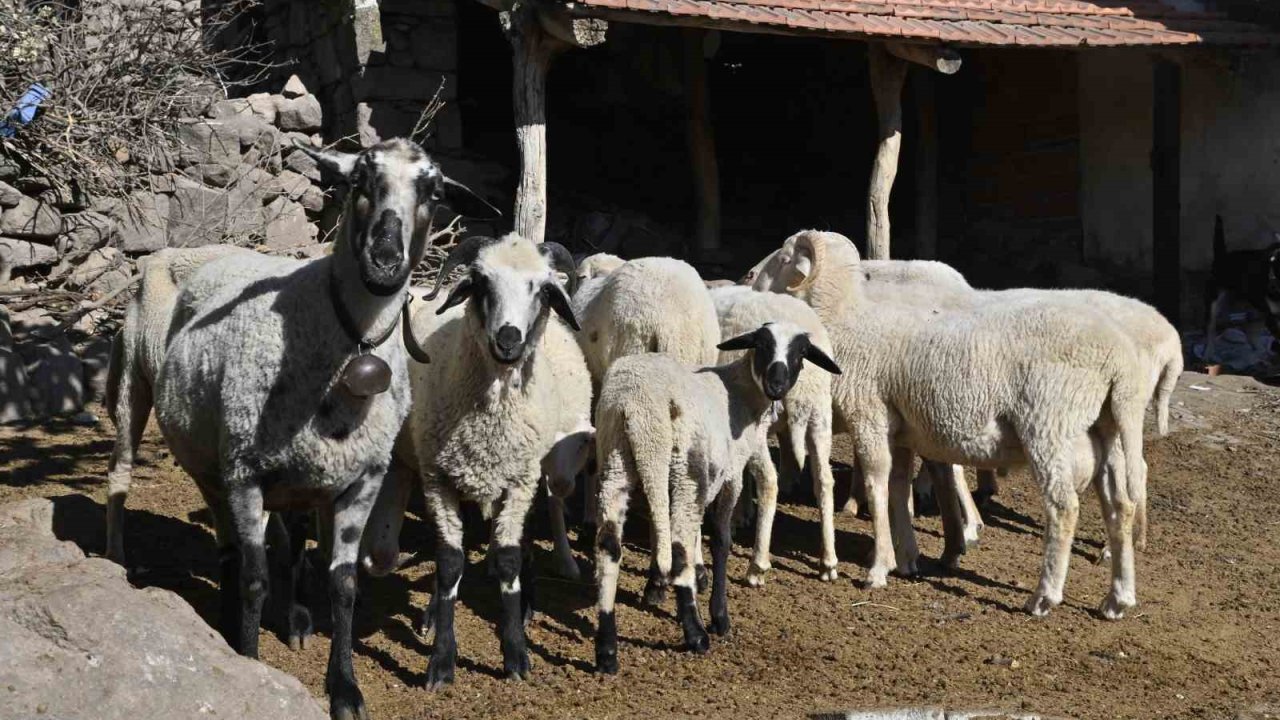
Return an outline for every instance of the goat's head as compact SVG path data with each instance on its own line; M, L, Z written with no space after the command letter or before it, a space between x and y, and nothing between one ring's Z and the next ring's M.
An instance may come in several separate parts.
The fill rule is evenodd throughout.
M411 271L425 252L432 219L437 208L444 205L460 215L483 218L497 217L500 213L465 186L447 177L430 157L414 141L394 139L377 144L359 153L319 150L299 144L299 148L315 159L319 165L343 181L350 189L343 220L343 252L351 252L366 290L375 295L388 296L402 289L407 282Z
M765 324L756 330L724 341L717 346L722 351L746 350L752 352L751 363L752 377L768 399L776 401L784 398L798 379L803 359L832 374L841 374L841 369L825 352L812 343L807 332L790 323L771 323Z
M537 245L511 232L502 238L470 237L458 244L451 252L442 268L435 287L427 299L433 299L439 292L444 281L454 268L466 266L467 272L455 286L437 313L442 313L470 298L467 314L477 337L482 339L493 359L502 364L513 364L521 360L540 337L549 310L553 311L575 330L580 328L570 306L569 297L576 285L576 271L572 257L563 246L552 242ZM567 278L568 290L560 284L559 273Z

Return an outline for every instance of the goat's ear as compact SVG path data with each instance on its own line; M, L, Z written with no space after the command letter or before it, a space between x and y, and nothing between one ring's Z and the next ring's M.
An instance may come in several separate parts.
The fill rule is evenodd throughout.
M549 307L567 324L575 331L581 331L580 323L575 316L568 296L562 286L553 280L544 285L543 291L545 299Z
M331 174L344 180L349 179L356 165L359 155L334 150L316 149L296 139L294 141L295 146L316 161L319 166Z
M811 342L804 355L804 358L816 366L830 373L837 375L843 374L841 368L824 352Z
M468 299L474 293L476 285L474 281L470 275L466 275L456 284L443 304L437 309L436 314L439 315Z
M457 214L462 216L480 220L491 220L502 216L501 212L473 191L464 185L444 176L444 197L443 204Z
M722 351L750 350L756 348L757 344L757 331L753 331L748 333L731 338L720 343L717 348Z

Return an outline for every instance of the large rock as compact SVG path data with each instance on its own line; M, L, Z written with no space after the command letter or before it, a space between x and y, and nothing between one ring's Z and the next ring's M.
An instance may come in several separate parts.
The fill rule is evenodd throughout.
M35 417L29 398L24 360L10 347L0 344L0 424L28 421ZM0 547L0 553L4 549Z
M152 252L166 247L168 218L170 211L170 196L162 194L154 194L144 191L136 191L131 195L130 202L123 204L114 211L120 230L120 249L128 253Z
M62 226L61 213L51 205L29 197L24 196L15 206L5 209L0 217L0 235L33 240L53 240L61 232Z
M321 173L317 163L310 155L295 147L284 156L284 167L305 177L313 182L321 182Z
M21 200L25 197L21 191L6 183L0 181L0 207L7 208L12 208L18 205Z
M33 411L39 416L73 414L83 409L84 401L83 384L84 370L80 359L76 356L64 335L60 334L52 340L30 340L16 344L15 349L25 362L28 397Z
M161 588L135 589L127 581L122 567L105 559L87 558L73 543L59 541L53 534L54 505L47 499L33 499L0 507L0 688L4 688L4 717L112 720L156 720L174 718L233 718L244 720L325 720L328 715L298 680L254 660L240 657L178 596Z
M67 282L71 287L96 293L106 293L116 289L127 283L132 277L129 265L121 252L113 247L104 247L92 251L67 277Z
M119 224L106 214L92 211L63 215L62 235L59 239L60 251L65 252L74 249L80 250L101 247L110 243L119 236Z
M222 120L200 120L182 124L177 128L177 138L181 144L179 152L178 164L183 167L205 163L220 164L234 167L240 163L241 150L240 143L240 128L236 125L238 117Z
M298 75L294 74L287 81L282 91L283 96L288 99L295 99L309 94L307 87Z
M272 202L265 210L267 220L265 232L265 245L272 250L281 250L305 246L315 243L318 232L317 226L307 221L305 210L301 204L281 197Z
M275 96L267 93L256 93L248 96L247 101L253 114L265 122L275 124L277 113L277 100Z
M169 247L197 247L219 242L225 237L228 214L228 195L225 191L209 188L185 178L176 178L176 189L170 200L167 231Z
M312 132L322 129L322 109L318 99L313 95L305 95L301 97L290 99L281 99L277 105L277 124L281 130L290 131Z
M57 261L57 252L53 247L12 238L0 237L0 274L10 270L51 265Z

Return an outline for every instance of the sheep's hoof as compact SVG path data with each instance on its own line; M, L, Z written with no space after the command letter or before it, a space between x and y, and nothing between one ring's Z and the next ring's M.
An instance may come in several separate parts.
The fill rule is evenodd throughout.
M369 716L362 696L358 688L351 686L331 694L330 720L368 720Z
M765 575L769 569L753 562L750 567L747 576L747 582L749 586L755 588L762 587L765 583Z
M918 573L918 558L911 558L913 559L903 561L899 563L896 569L896 573L901 577L908 578L915 577Z
M705 654L709 651L710 645L710 639L708 633L704 630L700 630L688 634L685 641L686 649L696 654Z
M616 648L604 651L598 650L596 654L596 668L598 673L613 675L617 674L618 670L618 660Z
M1111 551L1109 546L1104 546L1103 550L1098 556L1094 562L1095 565L1101 565L1111 560Z
M306 649L309 639L313 633L313 624L309 609L301 605L293 605L289 613L289 626L288 645L293 652Z
M1037 591L1027 602L1024 609L1030 614L1036 617L1046 617L1053 608L1061 602L1060 598L1057 602L1048 596Z
M661 606L666 602L667 596L667 587L651 580L647 582L643 592L643 599L646 604L657 606Z
M866 581L866 587L869 589L879 589L887 587L888 571L886 568L873 568L868 571L868 575Z
M950 571L955 571L959 569L962 553L944 553L940 559L940 563L945 570Z
M978 524L966 525L964 533L965 550L974 548L979 545L981 533L985 529L983 525Z
M504 673L509 680L524 680L529 678L531 674L531 665L528 653L524 649L514 653L514 656L508 659L504 659Z
M1124 599L1120 598L1117 593L1113 589L1104 599L1099 608L1100 615L1104 618L1113 621L1123 619L1126 610L1136 604L1134 600L1128 598Z
M427 674L426 689L430 691L436 691L440 690L454 682L454 667L452 662L437 662L433 659L429 664Z
M702 594L706 592L710 585L710 577L705 565L699 564L695 566L695 580L697 593Z
M835 581L839 576L837 567L833 566L831 567L824 567L821 571L819 577L820 580L826 582Z
M730 631L731 626L729 617L726 611L721 617L712 616L711 621L708 627L709 632L718 636L726 636Z

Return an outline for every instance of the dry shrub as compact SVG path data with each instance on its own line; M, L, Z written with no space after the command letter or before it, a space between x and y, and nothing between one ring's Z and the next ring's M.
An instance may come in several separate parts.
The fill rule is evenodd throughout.
M51 91L36 120L3 142L3 153L16 160L31 174L42 175L68 193L127 200L130 191L145 186L150 169L167 169L176 153L175 124L178 119L198 114L213 100L225 97L230 84L251 84L270 68L253 61L256 48L217 49L209 40L245 14L259 0L234 0L203 16L199 1L157 0L0 0L0 112L8 113L32 82L39 82Z

